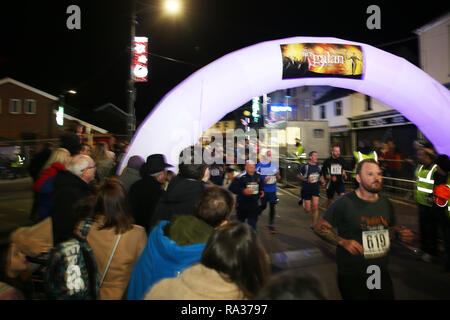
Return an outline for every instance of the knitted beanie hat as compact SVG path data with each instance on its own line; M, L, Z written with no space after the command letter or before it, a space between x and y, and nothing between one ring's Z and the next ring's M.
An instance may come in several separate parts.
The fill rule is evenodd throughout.
M142 157L138 156L132 156L128 161L127 167L139 170L141 167L145 162L145 161Z

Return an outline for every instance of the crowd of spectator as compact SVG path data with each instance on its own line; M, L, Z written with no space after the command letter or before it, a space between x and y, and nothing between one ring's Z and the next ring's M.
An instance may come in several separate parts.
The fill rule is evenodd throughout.
M88 220L90 227L85 239L92 251L96 264L96 276L99 280L99 298L103 300L136 299L254 299L263 292L263 297L269 297L268 293L275 284L270 283L270 260L259 239L254 228L239 221L232 221L231 215L235 207L235 200L230 191L211 182L209 167L204 164L179 163L177 175L169 170L171 166L161 154L149 155L145 160L138 156L130 157L124 170L117 176L115 171L123 153L113 154L107 143L101 142L94 146L80 143L76 125L72 132L65 133L58 148L48 145L32 160L34 201L32 216L36 224L19 228L12 233L7 244L2 246L0 254L0 299L37 299L35 285L32 280L38 270L45 273L45 265L55 248L59 248L72 239L81 239ZM325 298L321 296L309 295L305 298ZM58 294L54 292L49 297L59 299ZM46 299L45 291L38 297ZM190 152L195 148L187 148L183 152Z

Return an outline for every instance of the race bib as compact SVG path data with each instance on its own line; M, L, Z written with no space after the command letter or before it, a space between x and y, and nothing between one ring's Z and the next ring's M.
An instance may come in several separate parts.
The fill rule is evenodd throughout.
M311 181L310 183L317 183L319 179L320 175L321 174L315 173L313 173L310 175Z
M386 228L382 230L366 231L362 232L362 240L364 251L364 255L366 259L370 259L377 258L384 256L388 253L390 246L389 232Z
M210 170L210 175L213 176L219 176L220 174L220 170L216 168Z
M267 175L268 181L265 183L268 184L275 184L276 182L276 176L272 175L268 176Z
M252 194L258 194L259 190L259 186L258 184L254 182L251 182L247 184L247 188L250 188L252 190Z
M342 171L342 166L339 164L331 164L330 171L332 176L333 175L341 175Z

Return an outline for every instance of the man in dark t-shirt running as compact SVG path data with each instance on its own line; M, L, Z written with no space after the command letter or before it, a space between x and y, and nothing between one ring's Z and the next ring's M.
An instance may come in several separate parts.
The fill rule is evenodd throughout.
M404 227L397 226L392 204L387 198L379 194L382 188L382 172L377 162L372 159L366 159L358 163L356 170L356 176L359 186L355 191L346 194L338 199L330 206L316 225L314 232L324 240L337 246L338 285L343 299L394 299L394 293L392 283L388 269L388 254L390 246L390 237L394 232L398 233L401 241L411 242L413 238L412 232ZM337 234L331 229L337 227Z
M302 166L300 169L300 173L297 177L302 181L301 198L303 201L303 207L306 213L310 214L312 205L312 212L313 210L311 229L313 229L314 225L317 223L319 215L319 185L321 182L324 186L324 181L320 174L321 170L318 163L318 153L315 151L311 151L309 154L310 161Z
M344 179L348 179L346 173L344 169L345 165L345 161L340 155L340 145L333 145L331 149L331 157L325 160L323 164L321 173L323 177L327 180L326 187L326 192L328 200L327 204L327 208L331 205L335 192L340 196L344 195L345 193Z

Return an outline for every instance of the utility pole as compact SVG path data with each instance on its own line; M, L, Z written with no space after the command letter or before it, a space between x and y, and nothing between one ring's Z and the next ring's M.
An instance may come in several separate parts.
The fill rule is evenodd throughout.
M130 141L135 131L136 120L134 102L135 104L135 89L132 66L133 65L134 49L134 41L136 30L136 0L131 0L132 4L131 3L132 8L131 13L131 23L130 56L130 74L128 84L128 107L127 130L127 136Z

